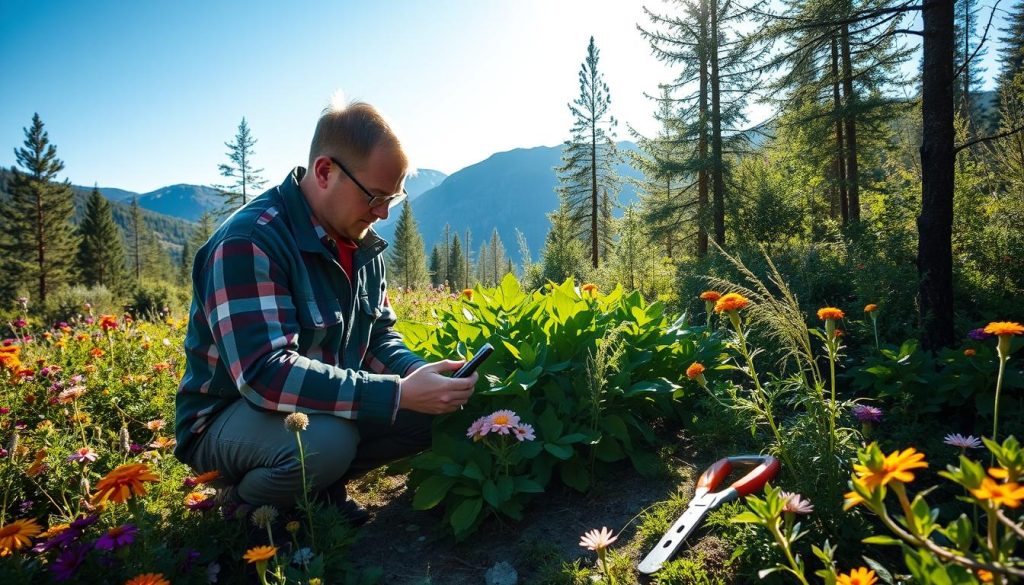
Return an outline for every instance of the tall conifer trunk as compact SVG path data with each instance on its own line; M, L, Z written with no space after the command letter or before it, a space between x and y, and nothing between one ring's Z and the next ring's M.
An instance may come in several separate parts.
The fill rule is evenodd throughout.
M708 251L708 233L707 226L709 197L708 152L707 124L709 120L708 107L708 50L709 46L708 23L709 12L708 7L709 0L701 0L700 37L697 48L700 64L699 68L698 143L698 159L701 163L698 172L698 189L697 204L698 230L697 257L702 258L706 256Z
M917 264L919 275L919 304L922 347L934 351L953 344L955 340L953 326L952 241L955 154L954 147L954 0L925 0L923 12L922 107L922 141L920 149L922 174L922 208L917 220L919 241Z
M724 179L722 145L720 99L720 87L718 53L719 46L718 13L718 0L710 0L710 29L709 33L710 45L709 49L711 97L711 115L712 181L712 188L714 223L714 240L720 246L725 246L724 195Z
M849 203L846 179L846 163L844 155L844 142L843 119L841 115L842 107L842 100L840 92L840 83L837 40L833 37L831 43L831 67L833 91L833 107L835 122L836 149L835 154L835 169L838 192L839 205L842 224L846 225L849 221Z
M843 77L843 85L846 109L845 114L845 135L847 146L845 154L847 165L846 180L847 186L849 218L851 222L858 222L860 218L860 213L857 140L856 133L856 95L853 88L853 77L848 24L844 24L842 29L841 42Z

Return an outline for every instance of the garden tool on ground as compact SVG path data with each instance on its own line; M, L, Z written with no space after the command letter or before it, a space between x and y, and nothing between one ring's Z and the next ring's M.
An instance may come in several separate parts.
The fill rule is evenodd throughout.
M763 455L745 455L722 458L709 467L698 479L693 498L684 512L663 536L654 548L638 565L638 570L645 574L653 574L676 553L688 536L693 533L709 512L725 503L753 493L763 488L767 482L774 478L780 467L778 460L771 456ZM756 467L725 490L714 492L732 471L734 465L756 465Z

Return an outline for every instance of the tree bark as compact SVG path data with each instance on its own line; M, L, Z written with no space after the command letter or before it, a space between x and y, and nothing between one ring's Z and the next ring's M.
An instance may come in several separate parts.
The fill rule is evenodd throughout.
M840 92L840 83L837 40L833 36L831 44L831 52L832 62L831 67L833 86L833 108L835 120L835 134L836 140L835 163L836 180L838 185L838 197L842 224L846 225L849 221L849 202L846 181L846 175L844 149L844 139L842 111L842 100Z
M704 258L708 251L708 233L707 226L709 197L708 170L708 148L707 125L709 120L708 109L708 47L710 43L708 33L708 0L702 0L701 4L700 31L700 40L697 48L700 62L699 68L698 127L699 134L698 141L698 159L701 165L698 172L697 218L698 228L697 257Z
M725 246L724 197L724 178L722 148L720 99L720 87L718 53L719 44L718 15L718 0L711 0L710 4L709 59L711 72L710 77L711 117L712 181L712 202L714 218L714 241L720 246Z
M954 344L953 317L952 252L952 236L955 152L954 147L954 0L926 0L923 11L922 110L922 141L920 149L922 174L922 199L921 212L917 219L919 242L917 263L919 275L919 304L922 348L934 351Z
M856 126L856 97L853 87L853 77L848 24L843 24L841 40L843 76L843 85L846 109L845 114L845 134L847 145L846 154L847 169L846 178L848 198L849 218L852 223L860 220L860 212L857 149Z

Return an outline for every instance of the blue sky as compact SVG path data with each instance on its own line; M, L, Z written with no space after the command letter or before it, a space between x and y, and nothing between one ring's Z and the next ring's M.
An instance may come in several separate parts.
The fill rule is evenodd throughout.
M0 0L0 66L5 75L0 99L0 165L11 166L33 112L39 112L73 183L145 192L174 183L210 184L220 182L216 166L226 160L224 142L232 138L243 115L257 140L255 160L271 183L279 181L292 166L304 163L315 120L335 92L375 104L393 121L415 165L451 173L506 149L558 144L567 138L572 121L566 104L578 96L577 73L592 34L602 55L599 67L610 87L620 138L626 138L625 122L646 133L653 132L653 104L643 97L677 74L654 59L635 28L645 4L658 12L667 6L658 0L494 0L229 2L209 0L110 2ZM994 48L985 63L994 72Z

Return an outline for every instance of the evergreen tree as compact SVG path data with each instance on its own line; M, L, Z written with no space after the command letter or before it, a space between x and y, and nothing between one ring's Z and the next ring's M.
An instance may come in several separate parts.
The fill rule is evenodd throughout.
M224 199L224 213L229 214L244 205L258 194L266 181L261 176L263 169L254 168L253 158L254 152L253 148L257 141L252 135L244 116L240 123L234 140L225 143L228 149L226 154L230 163L218 165L221 175L232 182L225 185L216 186Z
M174 282L176 278L177 272L170 255L164 244L153 230L145 230L141 238L141 257L140 261L141 273L143 280Z
M89 286L103 285L110 290L117 290L127 278L122 233L114 221L110 202L94 187L87 200L85 214L78 228L80 240L77 259L78 268L84 283Z
M475 278L477 282L485 286L491 286L490 273L490 264L488 260L489 252L489 244L485 242L481 244L480 250L477 256L477 261L476 265Z
M394 238L394 246L390 252L389 263L389 273L392 279L401 286L407 288L418 288L426 284L429 280L423 240L412 212L411 206L407 199L403 205L401 214L397 223Z
M621 236L617 246L613 264L613 273L615 280L623 285L627 291L637 290L642 287L644 281L643 274L644 249L643 226L635 205L631 205L626 209L622 222Z
M456 232L453 237L447 264L450 270L450 274L451 280L450 284L453 289L468 288L468 280L466 272L465 260L459 236Z
M988 49L981 43L978 32L978 23L979 15L978 0L959 0L954 4L955 32L954 60L956 73L958 77L954 90L954 98L960 111L960 116L967 122L968 140L974 135L976 125L973 98L981 89L983 68L980 64Z
M194 260L194 254L187 239L182 245L182 250L178 270L178 283L182 285L188 285L191 280L192 267Z
M504 247L496 226L493 230L488 252L488 280L494 286L499 285L506 272L508 261Z
M571 212L568 208L567 204L563 203L558 210L548 215L552 225L546 237L545 245L542 255L543 268L542 273L544 280L561 283L569 277L573 277L580 281L584 280L587 256L583 244L576 235Z
M441 277L444 263L440 246L436 243L432 249L429 267L431 284L436 287L440 286L444 283Z
M31 127L24 128L25 139L23 148L15 149L16 160L21 169L14 168L8 187L9 195L0 209L0 232L6 236L3 246L3 288L14 289L20 286L33 288L40 304L45 303L49 294L70 281L77 244L73 228L70 222L73 212L72 191L69 182L55 183L56 176L65 166L58 158L55 145L51 144L40 115L34 114Z
M556 169L559 181L558 192L562 201L567 204L575 234L589 245L591 265L595 268L599 266L603 251L607 251L614 237L613 227L602 212L603 196L612 201L617 200L622 182L615 170L615 165L621 161L614 140L615 118L609 113L610 99L609 89L598 69L599 53L591 36L585 59L578 75L580 83L580 96L568 106L574 118L571 139L564 144L562 155L562 165Z
M128 257L130 268L133 271L136 282L141 282L143 273L144 255L143 245L144 241L143 224L141 210L138 203L137 197L133 196L131 203L129 219L130 225L128 236Z
M217 225L213 215L209 212L204 212L200 217L188 241L191 249L198 251L210 238L216 229Z

